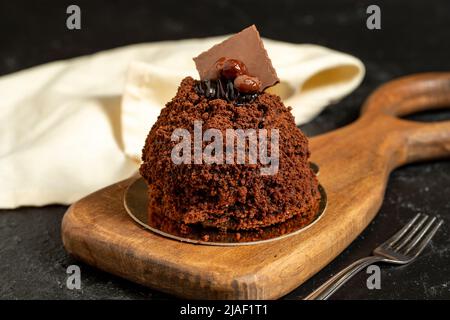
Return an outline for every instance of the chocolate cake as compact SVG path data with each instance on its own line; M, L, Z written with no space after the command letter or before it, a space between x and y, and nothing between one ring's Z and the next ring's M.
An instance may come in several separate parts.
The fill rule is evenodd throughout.
M289 107L285 107L279 96L263 92L265 88L279 81L271 65L260 70L246 66L244 53L234 54L232 44L231 49L222 43L215 56L208 56L208 52L201 54L207 56L200 59L207 67L196 65L203 77L199 81L189 77L183 79L176 95L162 110L146 139L140 172L148 184L149 206L149 217L152 224L165 231L187 236L195 230L215 230L224 233L234 233L239 241L241 231L259 231L298 219L305 225L314 218L319 208L320 197L317 178L310 168L308 160L310 155L307 138L296 126ZM201 138L209 128L226 138L228 130L251 130L270 133L277 131L279 136L278 141L270 140L266 150L267 154L276 152L278 164L273 171L263 175L263 169L270 165L261 161L252 162L250 153L246 153L244 164L236 161L238 153L234 146L231 162L217 161L219 153L227 151L227 138L195 141L195 127L201 124ZM184 162L178 163L173 158L181 139L173 139L177 129L194 138L178 156L184 156ZM212 154L215 161L206 161L204 150L213 142L219 147ZM196 154L196 147L203 156L199 162L191 157ZM249 151L251 140L246 140L245 151ZM261 43L256 40L257 50L264 50ZM252 26L250 32L255 33L256 29ZM260 153L256 159L262 160ZM203 240L209 240L206 234Z

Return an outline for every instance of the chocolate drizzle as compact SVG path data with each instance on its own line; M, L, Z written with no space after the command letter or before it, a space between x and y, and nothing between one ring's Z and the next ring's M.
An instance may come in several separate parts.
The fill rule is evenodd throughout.
M197 94L204 96L208 99L221 99L236 103L238 105L252 102L256 99L259 94L257 93L246 94L241 92L235 88L232 80L222 79L216 80L207 80L197 81L195 87Z

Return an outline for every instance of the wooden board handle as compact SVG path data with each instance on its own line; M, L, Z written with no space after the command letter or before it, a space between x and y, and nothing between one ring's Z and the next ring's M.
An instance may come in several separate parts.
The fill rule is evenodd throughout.
M387 83L375 91L366 101L362 109L361 122L379 122L389 123L390 130L394 132L392 141L401 141L395 146L398 148L396 161L392 165L394 167L411 162L450 156L450 121L427 123L417 122L396 118L402 116L416 112L441 108L450 108L450 72L443 73L426 73L404 77Z

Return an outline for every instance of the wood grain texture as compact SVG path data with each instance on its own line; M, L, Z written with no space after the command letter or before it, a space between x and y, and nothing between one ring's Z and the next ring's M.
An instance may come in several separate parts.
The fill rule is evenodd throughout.
M450 106L450 73L430 73L411 76L390 82L379 89L368 99L362 109L362 115L356 122L335 131L311 139L312 161L320 166L320 181L328 193L328 207L322 219L306 231L295 236L270 243L251 246L229 247L218 247L187 244L164 238L144 230L130 219L123 207L123 193L132 178L96 192L73 204L66 213L62 225L62 234L64 245L67 251L87 263L106 271L159 290L187 298L222 299L274 299L282 296L298 286L326 265L352 242L374 217L381 205L389 173L395 168L407 163L450 155L450 121L434 123L419 123L398 119L397 116L428 109Z

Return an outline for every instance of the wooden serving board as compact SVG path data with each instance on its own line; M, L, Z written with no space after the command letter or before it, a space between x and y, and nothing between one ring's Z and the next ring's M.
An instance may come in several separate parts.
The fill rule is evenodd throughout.
M450 121L431 123L420 123L403 120L395 117L418 111L450 106L450 73L428 73L395 80L379 88L367 101L363 107L361 116L356 122L337 130L311 139L312 161L320 166L320 181L328 195L328 207L322 218L310 228L297 235L269 243L247 246L218 247L184 243L162 237L143 229L130 218L123 207L123 194L132 179L126 180L96 192L73 204L65 214L62 224L62 236L65 248L69 253L91 265L138 283L185 298L220 299L272 299L281 297L300 285L326 265L344 250L363 230L375 216L382 203L388 176L393 169L407 163L450 155Z

